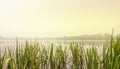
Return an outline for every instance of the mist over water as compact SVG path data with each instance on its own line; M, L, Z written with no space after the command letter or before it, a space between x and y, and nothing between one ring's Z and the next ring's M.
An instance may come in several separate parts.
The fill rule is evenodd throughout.
M84 46L85 49L90 48L93 46L94 46L99 50L97 51L101 51L104 43L107 41L105 40L18 40L18 44L23 47L25 46L26 41L30 43L30 44L34 44L32 43L37 42L41 48L43 46L47 48L50 48L52 42L54 46L55 47L62 46L64 50L64 48L70 46L70 43L78 43L79 46ZM3 53L5 49L9 48L13 51L15 51L16 47L16 44L17 40L0 40L0 47Z

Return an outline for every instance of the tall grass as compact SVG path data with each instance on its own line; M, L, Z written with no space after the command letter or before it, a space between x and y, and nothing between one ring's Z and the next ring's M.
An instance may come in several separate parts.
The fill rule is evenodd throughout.
M16 47L15 51L14 51L9 48L5 49L5 50L2 54L2 50L0 48L0 69L120 69L120 37L117 37L115 40L112 36L111 39L112 40L108 43L103 44L103 46L102 51L98 51L95 45L93 43L92 47L85 49L84 46L84 42L80 44L81 43L75 42L69 43L69 46L63 47L61 43L59 46L55 46L54 43L50 43L52 44L48 47L48 49L43 45L41 45L37 42L31 43L27 41L26 40L25 46L24 46L18 42L18 38L16 42ZM99 53L102 52L102 54ZM16 53L13 53L14 52Z

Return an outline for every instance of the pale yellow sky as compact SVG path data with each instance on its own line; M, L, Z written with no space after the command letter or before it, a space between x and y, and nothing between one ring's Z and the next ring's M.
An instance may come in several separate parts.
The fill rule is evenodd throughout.
M102 34L107 33L111 33L112 29L114 28L116 33L119 33L120 31L120 0L0 0L0 34L1 36L10 37L17 37L15 36L22 37L52 37L71 36L85 34L93 34L100 33Z

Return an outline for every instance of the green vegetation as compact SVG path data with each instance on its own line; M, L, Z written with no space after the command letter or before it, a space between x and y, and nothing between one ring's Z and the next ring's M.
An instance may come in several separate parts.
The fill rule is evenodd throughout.
M55 46L52 42L51 46L48 46L48 50L45 46L39 44L38 42L30 43L26 41L25 46L24 48L18 41L17 39L16 45L16 49L14 51L9 48L5 49L4 53L2 53L0 49L0 69L120 69L120 37L118 37L115 39L114 40L112 36L111 38L111 41L107 43L107 42L103 44L102 54L100 54L97 50L96 46L93 43L92 47L85 49L83 43L79 44L81 43L74 42L70 43L68 47L63 48L62 44L58 45L60 46ZM2 54L1 56L1 52Z

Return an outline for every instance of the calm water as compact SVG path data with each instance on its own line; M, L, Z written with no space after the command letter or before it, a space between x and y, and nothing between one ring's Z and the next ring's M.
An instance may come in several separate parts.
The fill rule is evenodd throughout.
M27 41L31 43L37 41L35 42L39 42L39 45L43 46L41 45L43 45L47 47L50 46L51 42L52 44L53 42L54 46L59 46L60 44L64 47L69 46L69 43L73 42L77 42L79 44L84 43L82 44L86 47L84 48L89 48L90 46L95 45L96 47L100 47L97 49L101 48L106 41L107 40L27 40ZM16 40L0 40L0 46L1 50L5 50L3 49L10 47L8 48L15 49L16 44ZM24 46L24 45L26 41L26 40L18 40L20 45Z
M56 46L58 46L60 44L63 46L69 46L69 43L73 42L77 42L79 44L83 43L84 46L90 46L94 44L96 46L101 46L107 41L103 40L27 40L27 41L31 43L36 41L37 43L38 41L40 45L48 46L52 43ZM0 40L0 47L2 48L11 47L9 48L14 48L16 45L16 40ZM19 42L19 44L24 45L26 41L26 40L18 40Z

